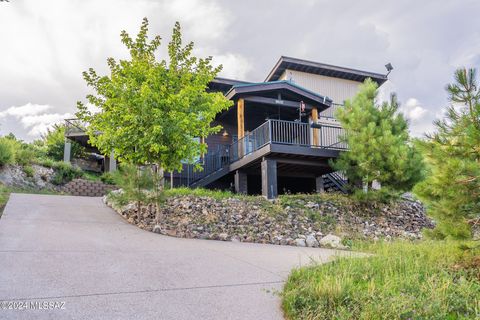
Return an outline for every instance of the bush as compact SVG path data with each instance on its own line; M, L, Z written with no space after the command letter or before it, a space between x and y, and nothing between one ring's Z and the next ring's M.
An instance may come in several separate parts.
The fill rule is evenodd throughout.
M33 147L28 144L23 143L19 145L15 152L15 163L24 166L30 165L35 162L35 160L37 156L35 151Z
M132 201L142 202L147 201L147 196L144 190L152 190L154 185L153 177L152 173L151 168L147 167L143 168L133 165L129 164L123 164L118 168L120 169L111 174L113 182L123 190L123 197Z
M104 172L100 177L100 179L103 183L113 185L115 184L115 179L114 175L110 172Z
M428 241L421 243L405 242L383 243L361 248L365 250L371 249L374 255L366 258L345 257L326 264L294 270L289 277L284 289L282 306L289 319L467 319L473 319L479 316L480 276L477 268L472 274L472 269L463 266L473 266L472 261L477 261L479 257L479 249L463 251L457 242Z
M401 195L401 192L392 189L387 187L383 187L377 190L370 190L366 192L362 190L355 190L352 196L354 200L355 200L361 203L377 202L384 203L389 203L399 199Z
M27 177L33 177L34 175L34 169L30 166L23 166L23 170Z
M45 167L50 168L55 168L55 167L58 162L55 161L49 158L42 158L37 160L37 164L38 164Z
M55 166L56 172L52 179L52 183L56 185L60 185L65 184L76 178L78 178L82 176L83 175L82 171L72 166L71 164L63 162L57 162Z
M8 139L2 138L0 138L0 166L1 166L12 163L14 160L14 151L11 143Z

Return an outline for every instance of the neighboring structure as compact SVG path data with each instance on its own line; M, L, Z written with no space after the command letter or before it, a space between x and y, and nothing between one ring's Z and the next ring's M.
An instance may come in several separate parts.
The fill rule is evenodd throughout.
M173 178L174 184L195 187L202 187L226 189L231 188L239 193L262 194L268 198L275 198L279 193L290 192L306 192L321 191L328 186L342 190L344 182L341 176L334 172L329 163L331 159L338 157L339 152L348 148L341 138L344 133L340 125L333 117L335 108L356 94L360 84L369 77L380 85L388 79L386 75L351 69L282 56L267 77L264 82L254 83L221 78L217 78L209 84L209 90L223 92L228 99L234 100L234 105L229 109L217 115L215 122L223 127L220 133L202 139L208 146L208 152L200 160L205 170L196 173L191 165L185 165L182 173L174 173Z

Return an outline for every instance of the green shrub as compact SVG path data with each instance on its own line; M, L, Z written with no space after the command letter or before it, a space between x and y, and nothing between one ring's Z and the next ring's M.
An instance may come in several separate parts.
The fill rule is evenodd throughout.
M114 175L110 172L104 172L100 177L100 179L103 183L113 185L115 184L115 179Z
M32 167L28 165L29 166L23 166L23 170L27 177L33 177L34 175L34 171L33 167Z
M9 191L7 187L5 187L1 182L0 184L0 218L1 216L4 208L8 200L10 192Z
M385 243L363 246L363 250L371 251L375 254L367 258L349 257L339 258L330 263L294 270L289 277L282 293L282 306L288 319L393 319L477 319L480 315L480 276L477 265L476 273L462 265L472 266L479 257L479 249L466 251L462 250L457 242L428 241L420 243L414 243L406 242Z
M353 199L361 203L377 202L384 203L389 203L396 200L400 199L401 192L395 191L387 187L383 187L377 190L369 190L367 193L362 190L355 190L352 195Z
M0 138L0 166L1 166L12 163L14 160L14 151L12 145L12 143L5 138Z
M36 154L36 153L33 147L28 144L22 144L16 149L15 154L15 163L24 166L30 165L35 162Z
M78 178L82 176L83 175L82 171L72 166L71 164L63 162L58 162L55 164L55 168L56 172L52 179L52 183L56 185L60 185L65 184L76 178Z
M118 170L111 174L112 179L116 185L120 187L124 191L122 197L131 201L143 202L147 200L147 195L144 190L152 190L154 185L154 181L151 169L148 167L142 168L134 165L128 164L121 164Z
M181 196L209 197L216 199L237 198L241 196L240 195L232 193L228 191L218 190L213 190L201 188L194 188L194 189L186 187L179 187L181 188L166 189L165 192L166 197Z
M49 158L41 158L36 161L39 165L49 168L54 168L56 166L57 162Z

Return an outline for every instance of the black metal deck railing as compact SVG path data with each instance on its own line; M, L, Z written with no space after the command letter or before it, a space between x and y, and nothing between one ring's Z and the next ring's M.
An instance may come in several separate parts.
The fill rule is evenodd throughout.
M182 174L188 185L209 175L244 157L249 155L270 143L275 144L292 145L314 148L321 148L335 150L346 150L348 146L343 139L345 132L343 128L339 126L324 124L319 125L315 128L312 128L309 123L279 120L267 120L267 121L237 141L228 146L224 151L207 154L201 161L203 171L197 171L194 169L197 164L186 165Z
M82 134L86 132L87 124L79 119L65 119L65 135L68 136L75 134Z

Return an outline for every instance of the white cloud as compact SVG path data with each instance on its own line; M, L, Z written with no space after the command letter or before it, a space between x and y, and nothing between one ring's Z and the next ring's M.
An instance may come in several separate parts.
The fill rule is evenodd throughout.
M12 106L5 110L0 112L0 118L3 118L8 116L12 116L18 118L20 118L29 115L34 115L45 112L46 111L52 108L51 106L47 105L41 105L29 103L25 104L27 105L19 106Z
M28 129L28 135L33 137L37 137L45 133L50 128L55 124L63 122L65 118L71 118L74 116L68 113L64 114L54 113L49 113L51 114L32 115L21 118L21 123L25 129Z
M401 110L409 120L416 121L422 119L428 112L428 110L422 106L418 100L414 98L411 98L407 100L407 101L403 106L402 104Z
M25 130L27 135L31 138L36 138L45 132L55 124L63 122L64 119L73 117L73 115L69 113L49 113L47 112L55 107L48 105L41 105L29 103L21 106L12 106L5 110L0 112L0 119L2 119L2 125L5 125L9 128L15 128L18 133L20 127Z
M223 55L215 55L213 62L215 64L222 64L223 68L219 76L236 79L244 80L249 72L251 71L252 67L250 63L246 58L241 55L230 53Z

